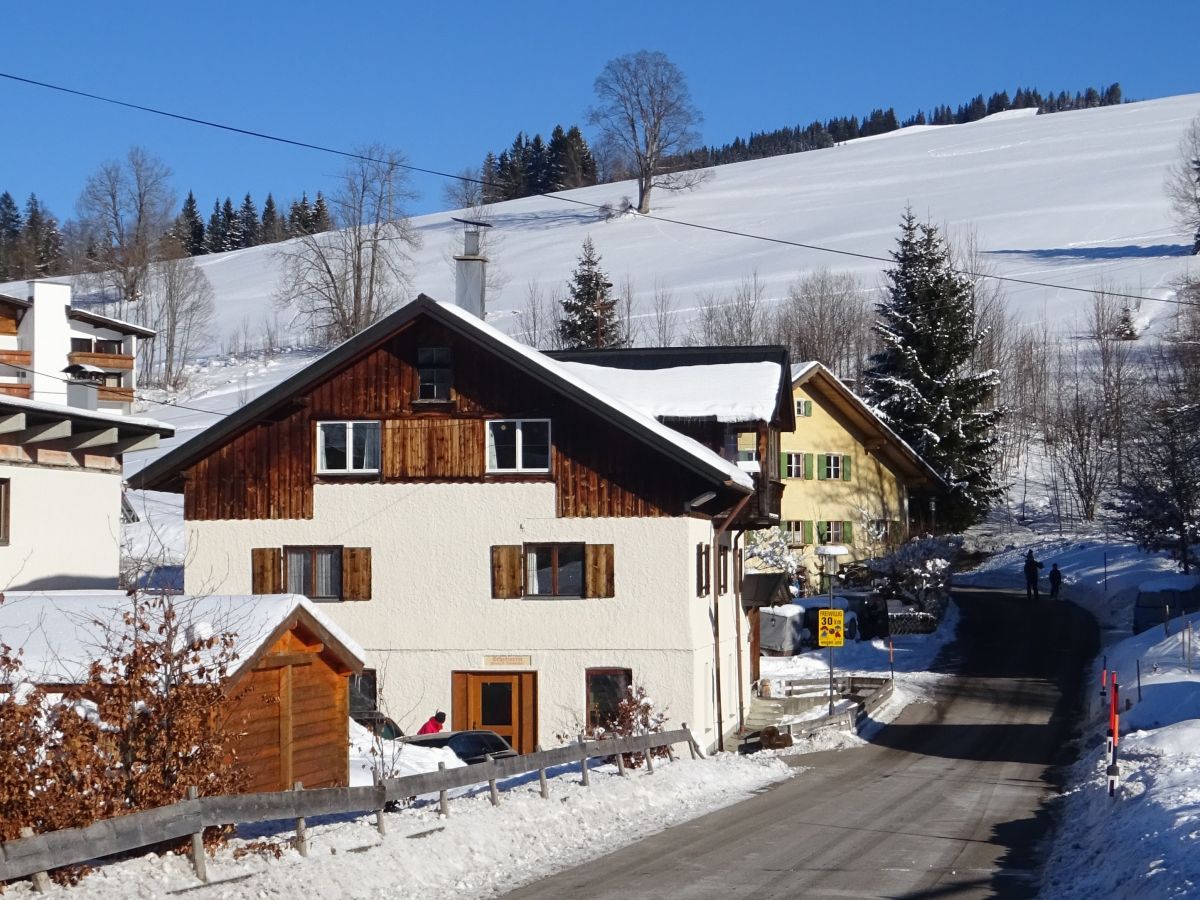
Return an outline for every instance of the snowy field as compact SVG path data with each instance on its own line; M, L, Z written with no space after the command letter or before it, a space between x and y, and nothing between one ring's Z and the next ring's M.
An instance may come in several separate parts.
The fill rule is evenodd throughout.
M147 856L103 867L64 894L72 898L114 900L161 897L181 890L195 898L338 897L398 897L453 898L492 897L538 879L552 871L577 865L667 828L737 802L795 773L795 769L767 753L752 757L724 754L706 760L690 760L686 753L676 763L658 762L652 775L641 768L622 779L613 765L594 768L590 787L581 786L578 767L564 767L551 774L549 800L540 799L536 776L502 793L500 806L492 808L486 790L452 800L450 818L440 818L436 803L385 814L387 835L379 836L372 817L309 820L309 858L303 858L289 846L278 859L260 852L237 858L248 838L237 838L208 863L209 885L200 886L185 855ZM276 833L255 832L249 839L285 841L292 836L288 822ZM24 882L9 887L9 897L33 896L31 884Z

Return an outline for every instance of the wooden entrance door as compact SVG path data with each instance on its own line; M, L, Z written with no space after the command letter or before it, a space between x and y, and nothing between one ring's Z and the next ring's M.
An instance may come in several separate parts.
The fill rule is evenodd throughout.
M532 753L537 740L536 715L536 672L454 672L453 677L453 695L452 726L454 730L481 729L493 731L502 736L520 753Z

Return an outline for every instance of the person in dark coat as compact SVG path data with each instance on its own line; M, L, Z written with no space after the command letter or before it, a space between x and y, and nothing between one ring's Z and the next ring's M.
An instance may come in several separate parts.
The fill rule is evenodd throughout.
M447 715L441 711L436 711L420 728L417 733L418 735L433 734L439 733L442 729Z
M1050 589L1050 599L1058 599L1062 580L1062 573L1055 562L1048 574Z
M1039 570L1043 568L1043 564L1035 559L1033 551L1029 550L1026 555L1023 569L1026 583L1027 593L1027 599L1032 600L1036 600L1040 599L1039 587L1038 583L1039 577Z

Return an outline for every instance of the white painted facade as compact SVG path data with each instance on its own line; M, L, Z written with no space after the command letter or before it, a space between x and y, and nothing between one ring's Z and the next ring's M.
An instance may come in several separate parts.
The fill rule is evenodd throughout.
M719 596L721 720L718 724L712 615L714 596L697 597L695 547L713 541L712 523L702 518L558 518L554 483L316 484L312 520L187 521L187 592L252 594L251 548L296 545L370 546L372 553L372 600L322 603L320 608L367 650L367 666L378 670L381 706L407 730L414 730L435 709L450 709L453 671L532 671L537 673L539 741L550 746L559 735L576 735L585 721L585 669L628 668L673 723L687 722L703 745L717 745L718 729L728 736L738 725L739 702L748 706L748 677L738 678L738 634L745 667L749 665L749 629L733 595L732 553L727 593ZM614 598L493 599L491 595L490 548L494 545L568 541L614 545ZM520 665L489 666L489 657L520 657Z
M120 557L121 473L115 462L110 472L71 466L12 464L0 459L0 480L6 480L9 497L9 542L0 546L0 591L24 590L112 589L117 587Z

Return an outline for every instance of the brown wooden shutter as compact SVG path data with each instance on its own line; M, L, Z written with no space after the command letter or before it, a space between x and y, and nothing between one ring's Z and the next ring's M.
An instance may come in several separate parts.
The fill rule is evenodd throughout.
M277 594L283 592L282 575L282 548L252 548L252 582L251 591L255 594Z
M371 548L343 547L342 552L342 600L371 600L372 566Z
M512 599L524 597L524 582L522 570L523 554L521 545L495 545L491 547L492 593L493 598Z
M584 596L592 598L614 597L614 546L610 544L587 544L584 549L584 559L585 577Z
M697 543L696 548L696 592L698 597L706 596L707 592L707 575L705 563L705 553L704 555L705 544L701 543Z
M718 548L718 594L728 593L729 585L729 547L723 545Z

